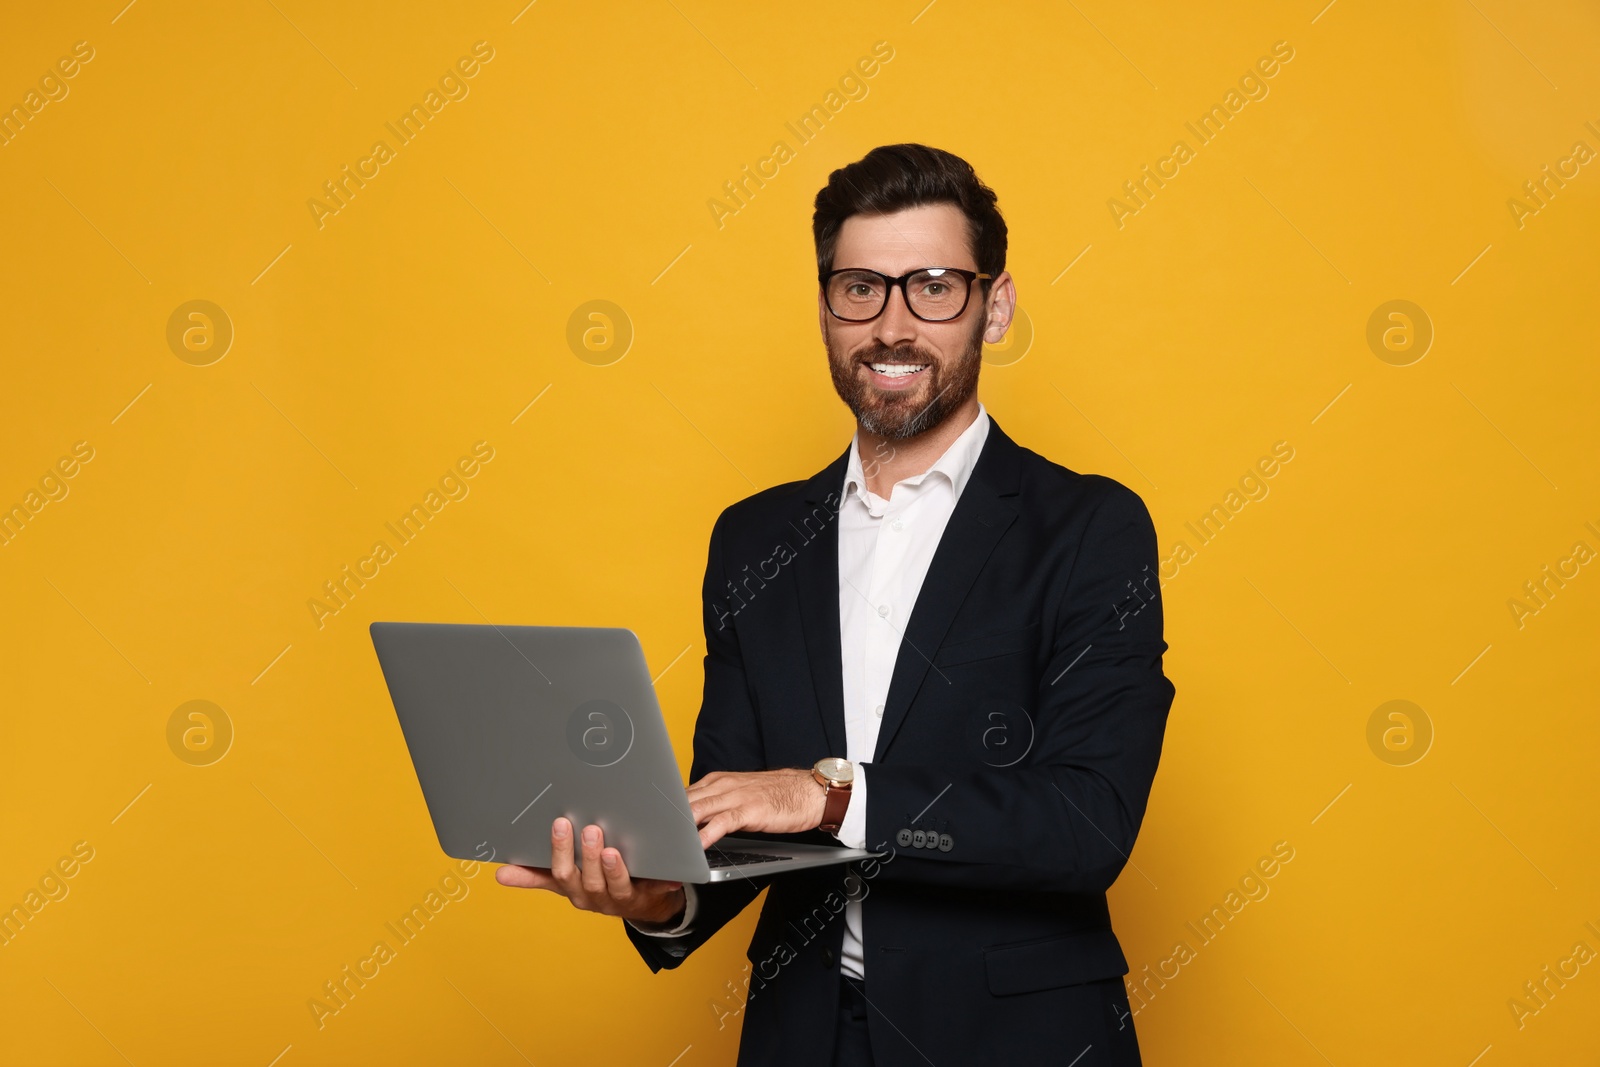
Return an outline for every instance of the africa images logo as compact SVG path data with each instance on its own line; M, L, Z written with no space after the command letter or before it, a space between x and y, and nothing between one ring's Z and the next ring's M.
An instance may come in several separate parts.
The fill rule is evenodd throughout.
M592 699L579 704L568 717L567 738L570 750L583 762L597 768L610 767L620 762L631 749L635 734L630 715L619 705L606 699Z

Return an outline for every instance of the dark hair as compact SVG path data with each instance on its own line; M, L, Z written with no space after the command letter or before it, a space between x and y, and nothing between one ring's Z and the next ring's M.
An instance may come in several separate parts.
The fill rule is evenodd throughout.
M813 230L820 275L832 269L837 236L845 220L854 214L879 215L932 203L949 203L958 207L967 219L968 237L979 272L998 277L1005 269L1007 226L997 207L997 194L981 182L971 164L948 152L920 144L910 143L876 147L860 160L833 171L815 199Z

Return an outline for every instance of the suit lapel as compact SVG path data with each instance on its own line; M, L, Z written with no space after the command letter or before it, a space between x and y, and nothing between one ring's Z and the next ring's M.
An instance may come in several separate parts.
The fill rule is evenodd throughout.
M797 556L794 565L800 603L802 630L828 754L844 755L848 746L844 714L838 588L838 514L849 455L849 446L834 462L807 482L804 498L809 509L790 521Z
M931 669L936 683L948 684L931 662L959 608L1001 537L1018 515L1008 498L1017 495L1021 451L992 417L982 450L937 546L900 642L872 762L881 761ZM791 523L800 539L796 569L805 642L829 753L845 754L847 741L843 700L841 633L839 627L838 514L849 449L806 484L806 500L812 507L808 517Z
M872 761L881 761L906 717L913 700L931 671L933 684L950 684L931 662L957 612L999 540L1017 516L1016 508L1004 497L1016 495L1019 449L993 421L974 470L959 498L933 556L900 643Z

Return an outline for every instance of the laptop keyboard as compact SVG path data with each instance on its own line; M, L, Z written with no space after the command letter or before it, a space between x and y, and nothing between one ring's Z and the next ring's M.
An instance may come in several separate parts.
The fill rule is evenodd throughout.
M792 857L771 854L736 851L715 850L707 852L706 856L709 866L714 869L792 859Z

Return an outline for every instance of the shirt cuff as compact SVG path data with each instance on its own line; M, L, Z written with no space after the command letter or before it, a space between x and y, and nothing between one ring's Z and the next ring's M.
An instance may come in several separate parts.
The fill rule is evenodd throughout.
M866 837L866 783L865 764L857 763L854 766L854 778L846 810L839 828L834 834L843 846L853 848L864 848Z
M631 927L642 934L655 937L676 937L689 933L697 908L696 892L692 883L684 883L683 887L686 897L686 901L683 918L674 928L663 930L644 929L630 920L626 920Z

